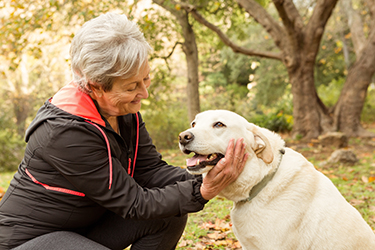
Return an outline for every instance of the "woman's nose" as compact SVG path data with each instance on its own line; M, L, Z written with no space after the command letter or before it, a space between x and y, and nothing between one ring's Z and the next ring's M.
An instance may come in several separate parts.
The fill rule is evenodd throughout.
M147 99L149 95L148 93L148 89L149 85L145 85L147 84L144 82L141 87L140 89L140 93L139 94L141 98L146 99Z

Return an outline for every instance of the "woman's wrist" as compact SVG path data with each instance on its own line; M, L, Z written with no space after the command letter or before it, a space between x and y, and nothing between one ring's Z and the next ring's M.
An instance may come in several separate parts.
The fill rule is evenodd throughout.
M203 180L196 179L194 185L193 183L194 187L194 196L200 203L204 205L205 204L210 200L208 199L206 199L202 194L201 188L203 184L202 181Z
M200 187L200 191L202 198L208 201L209 200L210 200L216 196L216 194L212 194L214 193L208 191L205 187L203 183L202 184Z

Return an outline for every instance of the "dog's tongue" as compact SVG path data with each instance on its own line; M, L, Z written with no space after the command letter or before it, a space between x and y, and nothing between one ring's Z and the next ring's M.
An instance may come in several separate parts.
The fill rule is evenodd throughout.
M194 155L192 158L186 159L187 166L193 166L197 165L197 161L199 160L201 162L205 161L207 158L207 156L205 155Z

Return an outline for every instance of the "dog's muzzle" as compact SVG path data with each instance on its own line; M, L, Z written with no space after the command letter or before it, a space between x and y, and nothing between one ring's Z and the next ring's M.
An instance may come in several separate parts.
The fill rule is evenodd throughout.
M187 159L187 168L190 173L195 174L201 174L202 171L208 166L213 166L217 164L224 156L223 154L218 153L214 153L207 155L202 155L196 152L187 149L186 146L191 142L194 140L194 136L191 132L187 131L185 131L180 133L179 138L180 147L183 153L188 154L189 154L193 152L196 154L192 157L193 158Z

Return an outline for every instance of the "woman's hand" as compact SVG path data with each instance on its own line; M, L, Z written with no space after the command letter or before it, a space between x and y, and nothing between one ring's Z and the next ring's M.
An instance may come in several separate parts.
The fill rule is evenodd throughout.
M213 198L217 195L227 186L238 178L244 167L249 155L248 153L245 153L246 144L243 142L243 138L237 140L236 146L234 143L234 139L231 139L228 145L226 153L224 158L219 161L216 166L209 171L203 180L200 190L201 194L204 199L209 200Z

